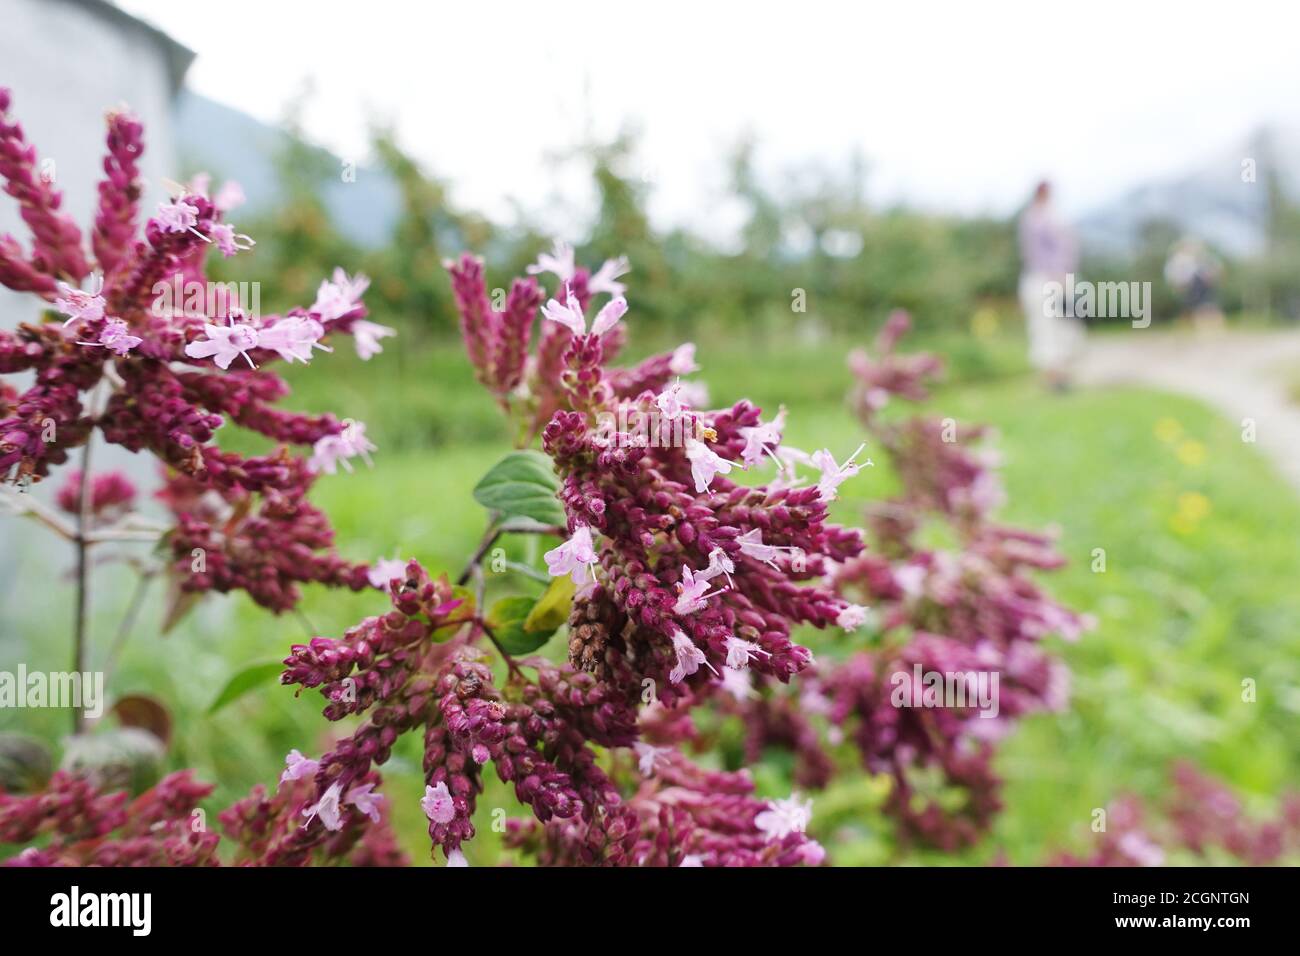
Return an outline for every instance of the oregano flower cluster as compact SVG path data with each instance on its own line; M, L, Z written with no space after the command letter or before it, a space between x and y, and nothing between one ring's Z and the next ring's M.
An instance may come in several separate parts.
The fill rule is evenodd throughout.
M1048 857L1049 866L1162 866L1177 862L1217 865L1231 863L1258 866L1276 866L1300 853L1300 793L1293 790L1283 794L1275 815L1262 819L1247 814L1240 799L1225 785L1184 760L1178 760L1169 769L1169 791L1163 799L1153 804L1130 794L1120 795L1104 808L1104 829L1093 826L1090 834L1094 846L1084 855L1060 851Z
M872 605L873 646L821 667L805 682L797 699L755 701L751 752L768 743L783 744L798 753L797 771L807 786L826 786L836 769L826 752L827 740L851 739L866 770L892 778L884 809L898 821L900 836L951 851L984 837L1001 805L999 780L992 765L996 744L1023 714L1066 707L1069 671L1042 642L1053 635L1072 641L1093 623L1051 599L1029 574L1062 566L1049 536L997 524L991 515L1003 499L992 452L982 442L988 430L931 414L889 418L883 411L892 398L923 402L943 363L933 356L899 354L895 347L909 325L907 314L896 311L882 328L871 355L859 350L848 361L857 381L851 400L875 446L883 451L901 481L897 496L871 504L865 517L873 548L842 562L832 574L837 591ZM948 701L937 691L950 674L960 680L966 697ZM953 543L948 549L928 546L937 525ZM981 678L992 693L981 705L973 682ZM828 733L818 733L809 714L825 719Z
M892 396L921 400L938 361L894 352L907 319L891 317L872 356L852 358L863 434L892 460L903 490L867 513L868 536L828 520L841 486L872 464L865 446L803 450L786 444L787 410L767 414L747 400L710 408L692 343L624 368L613 365L637 316L623 257L585 270L570 246L557 243L494 301L483 262L467 254L447 264L467 356L477 378L516 425L519 448L498 466L523 493L475 491L489 510L485 540L456 580L413 561L354 564L337 555L329 520L307 500L316 477L368 463L375 448L361 422L279 409L288 388L271 363L309 361L347 335L368 359L394 331L366 320L365 278L335 271L311 306L269 316L249 315L238 302L168 292L207 286L206 254L245 255L256 245L227 219L240 194L198 178L144 217L138 169L143 130L127 113L109 114L108 154L89 240L61 209L0 89L0 171L31 232L30 251L9 235L0 238L0 282L46 302L44 319L0 335L0 373L32 373L28 389L0 386L0 478L23 487L45 477L95 436L160 461L169 525L159 529L179 595L242 590L274 613L295 607L303 583L383 591L390 606L336 637L316 636L289 649L281 682L322 694L325 719L348 726L320 756L291 750L274 788L261 785L217 816L238 865L402 865L379 772L404 735L418 735L425 791L420 802L435 860L463 866L488 773L507 785L522 811L506 823L505 846L545 864L653 866L820 866L827 852L809 836L815 797L839 770L834 749L849 739L869 772L891 778L887 807L905 836L956 849L984 835L999 806L992 745L1021 714L1065 705L1066 673L1041 642L1052 633L1073 638L1088 622L1044 595L1029 573L1060 564L1046 537L997 525L989 516L1001 499L991 460L976 447L984 431L919 417L895 421L880 413ZM39 795L0 795L0 841L40 844L10 862L29 865L216 864L218 838L192 816L210 790L182 771L130 802L87 778L58 773ZM57 504L78 520L74 541L128 527L137 490L121 476L67 474ZM775 744L795 751L795 792L763 798L749 770L721 767L698 716L739 719L751 761ZM993 672L1001 678L995 718L963 706L900 707L896 674ZM507 581L513 592L488 605L484 557L503 534L550 537L541 568ZM240 456L214 441L230 423L272 439L275 451ZM852 652L817 662L801 636L816 629ZM948 524L957 544L945 552L919 543L930 521ZM563 661L535 653L566 624ZM923 788L935 771L960 804ZM64 517L36 514L57 529Z
M314 304L278 315L250 315L225 284L208 282L204 262L210 251L231 257L255 245L227 219L243 195L233 183L209 196L207 176L180 187L149 216L141 207L144 187L138 172L145 141L141 124L127 112L111 112L95 217L87 236L61 207L61 193L37 171L36 152L10 115L11 93L0 88L0 174L32 235L29 250L11 235L0 236L0 283L44 300L44 319L0 333L0 374L30 373L34 381L24 390L0 383L0 480L22 488L41 479L98 435L106 442L156 457L168 475L161 499L171 508L175 527L167 536L175 585L182 593L243 589L274 612L293 607L303 581L364 588L367 570L338 558L327 519L305 500L314 480L374 451L361 422L284 411L275 406L289 388L268 366L277 361L308 361L340 336L352 335L363 358L378 352L377 340L393 331L368 321L361 300L367 281L338 271L322 283ZM267 455L242 455L218 446L213 438L232 423L270 438L278 447ZM93 476L92 512L100 513L112 498L131 498L109 475ZM66 484L59 497L61 507L76 514L78 494Z

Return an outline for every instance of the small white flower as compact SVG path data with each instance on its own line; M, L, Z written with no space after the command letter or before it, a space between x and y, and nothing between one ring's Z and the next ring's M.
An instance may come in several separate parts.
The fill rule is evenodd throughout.
M866 621L868 608L854 604L848 604L837 614L836 625L848 632L854 631Z
M636 742L633 747L638 757L638 769L643 776L653 776L657 762L663 757L671 752L671 748L663 747L658 747L641 742Z
M340 803L342 795L341 785L336 782L329 787L317 803L303 810L303 814L307 819L304 826L310 823L312 819L318 816L322 824L331 831L338 831L342 828Z
M462 851L458 848L447 852L448 860L447 866L464 868L469 866L468 862Z
M747 667L751 658L759 655L768 656L768 652L755 643L733 636L727 638L725 643L727 651L726 667L730 669L742 669Z
M818 484L818 490L824 501L833 501L837 496L837 488L845 480L859 473L860 467L856 462L857 457L865 447L865 442L842 464L837 464L829 449L822 449L811 456L810 462L822 472L821 478ZM868 458L862 465L869 466L875 464Z
M598 560L593 541L590 528L584 525L577 528L566 542L544 553L544 558L551 576L558 577L569 574L576 585L583 585L585 575L590 573L594 579L594 567Z
M679 346L674 350L670 359L669 367L671 372L678 376L691 374L692 372L699 371L699 367L696 363L696 347L694 343L688 342Z
M610 259L605 261L597 272L592 275L588 282L588 288L592 295L603 293L608 293L614 296L622 296L626 290L626 285L616 280L629 272L631 267L626 256L621 256L616 259Z
M812 800L801 801L794 794L789 798L769 801L765 810L756 815L754 823L757 828L764 833L768 840L775 842L794 832L803 833L811 819L812 807Z
M677 663L670 672L670 682L679 683L687 677L696 673L701 663L716 674L716 670L709 664L705 655L684 632L679 629L674 632L672 639L673 646L677 659Z
M441 824L450 823L454 818L456 813L454 801L445 781L439 781L435 786L426 785L425 794L421 801L421 806L430 821Z
M720 684L723 690L732 696L736 701L741 702L754 698L757 694L753 686L752 676L748 670L742 670L730 667L724 667L721 673Z
M537 262L526 267L526 272L530 275L536 275L549 272L555 275L563 283L567 283L574 277L576 270L574 247L558 239L553 242L552 250L549 254L544 252L539 255Z
M369 569L367 573L367 581L373 587L383 591L387 591L391 580L395 578L400 580L405 578L406 570L406 562L399 559L391 559L379 558Z
M691 464L692 476L695 482L695 489L698 494L708 490L715 475L719 473L726 474L732 469L732 463L720 457L702 442L693 438L687 438L685 443L686 455Z

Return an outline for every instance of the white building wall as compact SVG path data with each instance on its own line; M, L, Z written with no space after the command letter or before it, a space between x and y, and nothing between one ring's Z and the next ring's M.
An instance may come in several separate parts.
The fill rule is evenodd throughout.
M93 217L104 152L105 112L126 104L145 124L145 150L140 170L147 183L144 209L150 210L167 196L161 179L178 177L171 106L178 78L172 51L179 49L151 30L106 3L77 0L0 0L0 83L13 91L11 113L22 125L28 142L37 148L39 160L53 159L56 185L64 194L63 205L84 231ZM38 307L31 296L20 296L0 287L0 327L13 328L19 320L30 319ZM29 248L26 228L13 198L0 193L0 232L10 232Z
M192 54L112 5L96 0L0 0L0 85L12 90L11 116L21 123L28 143L36 147L39 161L53 159L56 186L63 192L63 205L88 238L105 151L105 112L126 105L145 123L145 151L140 164L146 187L142 208L146 216L166 197L163 178L178 178L172 116L172 101ZM10 515L0 506L0 670L12 669L20 660L32 668L53 669L67 667L73 591L69 582L72 548L33 522ZM120 618L130 577L123 567L98 567L91 658L93 668L101 665L112 622ZM97 441L91 470L124 470L137 485L146 504L158 478L153 460ZM37 297L0 288L0 329L35 319L42 305ZM30 237L13 198L0 191L0 232L12 233L30 252ZM48 504L80 453L28 492ZM0 730L28 729L19 711L0 709ZM13 376L12 383L23 388L29 376Z

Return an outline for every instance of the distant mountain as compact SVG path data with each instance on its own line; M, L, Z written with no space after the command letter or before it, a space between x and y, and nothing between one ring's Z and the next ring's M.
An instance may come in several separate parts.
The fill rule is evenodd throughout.
M175 103L176 138L181 159L188 167L209 171L217 182L232 178L242 185L248 201L244 209L255 215L275 208L278 182L274 159L285 148L288 134L248 115L187 90L182 90ZM340 233L367 249L383 245L388 239L401 211L400 189L385 170L359 166L355 182L332 181L325 186L322 197Z
M1300 185L1300 130L1285 131L1266 129L1253 136L1248 143L1200 163L1185 176L1136 187L1078 219L1078 228L1083 244L1097 252L1127 253L1135 249L1143 224L1158 219L1175 223L1185 232L1201 237L1234 256L1258 253L1263 244L1267 209L1266 173L1275 168L1285 191L1294 198ZM1243 160L1255 160L1255 182L1243 181Z

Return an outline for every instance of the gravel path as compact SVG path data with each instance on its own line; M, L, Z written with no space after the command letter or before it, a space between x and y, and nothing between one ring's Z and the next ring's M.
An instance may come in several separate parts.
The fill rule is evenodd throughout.
M1210 404L1240 427L1245 419L1254 419L1258 446L1273 459L1291 484L1300 491L1300 407L1287 397L1288 384L1300 375L1300 329L1268 332L1222 331L1199 333L1136 329L1090 336L1086 352L1078 366L1078 379L1081 385L1138 384L1193 396Z

